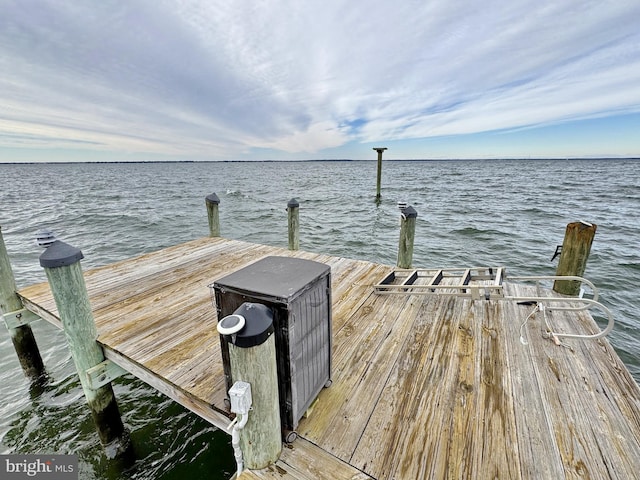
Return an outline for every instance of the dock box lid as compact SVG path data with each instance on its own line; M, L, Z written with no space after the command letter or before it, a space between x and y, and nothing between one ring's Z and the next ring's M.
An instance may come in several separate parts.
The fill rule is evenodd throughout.
M274 301L287 302L298 296L309 285L330 272L330 267L322 263L304 259L275 256L268 256L212 283L214 289L233 291L241 293L257 294Z

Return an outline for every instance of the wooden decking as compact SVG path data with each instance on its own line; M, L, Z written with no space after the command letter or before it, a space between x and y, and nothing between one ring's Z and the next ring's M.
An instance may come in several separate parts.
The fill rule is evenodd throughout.
M533 307L510 302L435 297L375 295L373 287L393 269L389 266L222 239L204 238L84 273L101 342L108 358L222 429L230 422L224 404L224 380L216 324L216 315L207 285L227 274L268 255L288 255L324 262L332 267L333 329L333 386L322 391L312 414L298 425L300 438L285 448L278 463L263 471L245 472L241 478L284 479L350 478L403 479L434 478L510 478L539 479L584 478L636 478L640 471L640 389L606 340L565 340L571 348L559 346L541 336L544 325L539 317L526 324L527 346L520 343L520 326ZM25 306L58 326L57 312L47 284L39 284L20 290ZM556 330L589 333L598 330L588 313L552 313L548 317ZM533 287L504 283L508 295L531 296Z

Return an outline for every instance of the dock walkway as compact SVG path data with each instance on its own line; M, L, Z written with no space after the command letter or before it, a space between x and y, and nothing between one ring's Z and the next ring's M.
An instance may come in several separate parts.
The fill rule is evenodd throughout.
M207 285L228 274L269 255L295 256L329 264L332 272L333 331L333 386L322 391L310 417L300 420L298 440L285 447L278 463L262 471L245 472L241 478L286 479L348 478L352 479L487 478L540 479L586 478L627 479L640 476L640 389L607 340L565 340L570 348L559 346L541 336L545 324L537 317L524 325L528 344L520 343L521 325L533 307L508 301L375 294L373 286L394 269L385 265L218 238L204 238L84 272L99 337L107 358L221 429L229 423L215 309ZM61 328L48 283L26 287L18 292L27 308ZM599 330L588 312L572 313L554 312L548 317L555 330L590 334ZM509 295L534 296L533 287L506 282L505 289Z

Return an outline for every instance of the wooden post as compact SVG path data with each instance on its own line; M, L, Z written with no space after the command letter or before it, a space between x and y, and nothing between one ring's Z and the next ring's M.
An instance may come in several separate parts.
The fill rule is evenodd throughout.
M17 321L12 324L6 324L20 363L25 375L35 380L41 377L45 371L44 364L40 355L35 338L29 324L19 325ZM29 312L25 311L21 301L17 294L16 284L0 225L0 310L6 323L8 318L26 318Z
M220 237L219 209L220 200L216 193L212 193L205 198L208 216L208 220L209 226L210 237Z
M84 257L80 250L60 241L54 241L40 257L40 264L45 270L75 365L101 441L109 458L120 457L128 453L130 445L129 436L123 425L111 384L108 383L95 389L91 387L86 371L105 360L104 353L97 341L97 332L81 267L79 261Z
M584 222L574 222L567 225L561 253L556 273L557 276L583 276L593 240L597 227L595 224L591 224ZM579 281L555 280L553 290L559 293L567 295L578 296L581 285Z
M381 198L381 185L382 163L382 158L383 152L388 149L385 147L374 147L373 150L376 150L378 154L377 161L377 176L376 199L378 202Z
M289 250L299 250L299 203L294 197L287 203L288 217L288 246Z
M218 325L219 332L226 335L224 328L231 323L236 322L239 315L245 323L238 332L227 336L229 340L229 354L232 382L245 382L251 384L252 408L248 415L248 421L240 432L240 444L246 468L254 470L266 468L270 464L276 462L280 455L282 447L282 438L279 399L273 315L270 309L262 304L248 302L241 305L233 314L221 320Z
M401 222L399 242L397 265L400 268L411 268L413 252L415 232L415 227L417 215L417 211L411 206L406 206L401 208Z

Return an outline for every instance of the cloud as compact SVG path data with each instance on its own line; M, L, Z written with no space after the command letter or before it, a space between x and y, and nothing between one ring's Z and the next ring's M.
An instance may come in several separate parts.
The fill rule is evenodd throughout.
M635 19L640 18L640 4L632 0L612 3L573 1L545 3L531 1L497 2L381 2L364 5L343 1L280 2L179 0L114 2L16 1L0 0L0 147L81 148L123 153L136 152L198 159L237 158L261 147L289 153L315 153L349 143L409 139L518 128L640 111L640 34Z

